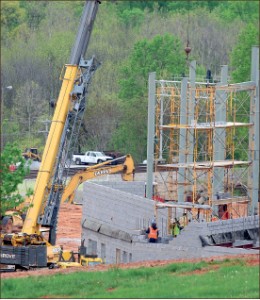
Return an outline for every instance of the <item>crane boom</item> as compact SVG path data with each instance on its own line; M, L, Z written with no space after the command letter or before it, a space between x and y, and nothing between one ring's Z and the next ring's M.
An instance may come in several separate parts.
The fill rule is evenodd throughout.
M86 99L87 89L93 74L99 64L94 57L90 61L85 61L82 56L86 52L98 8L99 1L86 1L80 23L75 43L72 52L70 60L70 64L65 66L65 72L53 119L51 125L45 148L43 154L42 161L37 178L34 192L30 206L26 216L22 231L27 234L39 234L41 225L50 227L49 242L55 245L57 220L61 197L66 179L64 176L65 164L68 156L72 151L75 139L80 127L86 104Z
M48 196L50 188L50 182L59 148L61 138L65 125L66 118L68 113L70 101L69 99L78 71L78 66L67 66L64 78L58 99L54 115L52 121L47 141L44 150L41 163L36 181L33 197L26 216L23 227L22 232L29 234L39 234L39 225L38 219L39 215L43 213L43 209L44 201L46 202L46 197Z
M88 47L90 36L92 32L93 26L96 16L100 2L101 1L95 0L93 1L86 1L81 19L75 43L71 53L70 60L70 64L74 65L74 64L78 65L82 56L84 57L86 51Z

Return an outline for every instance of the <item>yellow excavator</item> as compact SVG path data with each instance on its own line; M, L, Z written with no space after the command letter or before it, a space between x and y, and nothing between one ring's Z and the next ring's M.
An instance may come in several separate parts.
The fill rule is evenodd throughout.
M21 232L15 233L1 233L0 246L0 259L1 269L10 269L8 270L48 267L54 266L59 262L64 261L71 251L64 249L59 245L56 245L56 231L58 215L61 199L66 183L68 176L68 167L67 163L68 159L74 152L77 142L79 129L80 129L87 104L87 96L91 81L94 74L100 64L94 56L88 60L83 59L88 47L94 23L100 2L99 0L86 1L75 42L71 54L69 63L64 66L61 76L62 81L59 95L56 104L48 136L42 156L39 170L30 204L28 208ZM83 259L87 255L84 251L85 247L81 246L79 253L79 257ZM43 234L45 227L49 230Z
M34 161L39 161L40 163L41 159L41 158L38 152L38 149L36 148L26 148L24 152L23 151L22 155L26 160L30 159Z

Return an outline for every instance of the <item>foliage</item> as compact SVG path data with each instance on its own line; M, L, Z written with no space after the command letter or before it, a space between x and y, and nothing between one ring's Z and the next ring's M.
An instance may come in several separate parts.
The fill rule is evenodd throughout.
M239 19L245 23L249 23L254 22L259 20L259 1L219 1L219 4L215 11L216 15L217 13L221 19L226 22L232 22L237 19Z
M127 10L133 10L137 8L144 10L146 9L151 12L157 9L163 13L174 12L182 11L183 12L187 12L187 11L203 7L207 8L210 12L218 6L219 6L222 1L213 1L207 0L209 1L122 1L122 3L118 4L118 5L117 9L119 14L126 11Z
M138 8L135 8L131 10L125 10L119 15L119 19L128 27L133 27L137 26L137 27L141 25L141 24L144 19L144 14L142 10Z
M171 77L175 74L180 74L184 73L185 67L185 58L180 39L169 34L159 35L150 40L144 39L136 43L128 61L122 69L122 73L123 77L120 81L120 98L131 100L134 97L142 95L145 91L147 94L148 78L149 72L156 72L158 78L165 77Z
M86 59L94 54L103 64L95 74L88 96L88 105L84 122L86 130L82 130L79 142L82 149L97 148L101 150L112 147L116 150L134 151L135 160L141 160L146 157L147 85L148 73L156 71L158 78L170 79L185 72L183 50L189 36L191 50L190 59L195 59L199 68L197 74L204 76L205 70L211 69L213 77L219 74L220 65L229 64L231 58L234 71L233 77L236 82L249 76L251 45L258 43L257 35L251 27L257 28L259 16L259 1L102 1L98 11ZM25 106L21 107L22 94L29 101L24 87L33 82L37 88L38 93L37 106L40 114L50 119L52 112L49 108L49 101L57 98L60 88L59 78L63 65L68 63L83 7L85 1L1 1L1 87L12 85L14 89L5 97L4 110L4 118L10 120L10 124L4 124L5 143L14 140L19 141L20 128L23 128L24 141L29 141L29 132L24 125L29 123L24 114ZM38 148L44 148L44 135L38 132L44 130L35 124L35 131L32 135L32 140L37 140ZM22 108L18 119L16 107ZM241 38L237 38L241 32Z
M22 156L20 151L17 145L13 144L7 144L1 153L0 168L0 173L1 179L0 177L1 205L1 209L0 211L2 215L6 210L15 208L24 201L23 197L19 193L17 189L18 185L22 182L25 176L29 171L29 167L25 165L25 160ZM10 169L10 165L17 166L16 170L12 171Z
M15 1L1 1L1 26L5 31L6 29L5 34L7 34L7 32L11 32L21 24L24 20L25 16L25 11L19 7L19 2ZM3 37L2 33L1 35L1 39Z
M26 13L26 22L29 28L33 29L34 30L38 28L41 21L44 19L45 15L45 9L47 5L47 1L20 1L20 7L24 9Z
M232 82L243 82L251 80L251 64L252 46L259 44L259 29L253 23L249 23L239 35L237 43L231 53L231 66L233 67L232 76ZM248 118L250 109L250 97L244 92L240 92L242 93L237 93L237 97L234 100L234 104L236 112L232 112L236 114L236 122L251 122ZM249 129L244 127L245 128L237 128L235 136L236 144L240 146L235 150L234 155L235 159L246 160L250 159L247 152L249 135Z
M1 284L2 297L7 298L71 298L111 298L115 299L122 298L172 298L258 298L259 290L259 270L258 266L246 266L238 260L232 260L228 261L222 261L191 263L181 263L171 264L163 267L143 268L125 270L116 267L107 271L99 272L82 272L36 277L26 278L6 279L2 279ZM201 274L193 273L200 270ZM76 285L70 284L77 281Z
M251 55L252 50L252 46L259 44L259 28L252 24L250 22L243 31L239 34L238 41L231 53L231 64L234 69L232 73L232 77L235 82L241 82L250 80Z
M179 74L184 73L185 67L185 59L180 40L178 38L168 34L155 36L152 40L144 39L136 43L133 50L125 64L122 68L122 74L120 82L119 80L120 88L119 95L122 100L121 106L123 113L123 117L118 128L115 132L113 141L116 148L123 152L130 153L135 157L137 161L141 161L145 156L147 129L147 117L148 77L150 72L156 72L157 78L167 77L171 77L175 74Z

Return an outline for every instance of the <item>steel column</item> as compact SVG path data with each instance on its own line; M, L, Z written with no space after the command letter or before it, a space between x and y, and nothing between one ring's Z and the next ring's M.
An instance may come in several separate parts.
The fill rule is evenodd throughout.
M259 182L260 179L259 170L259 118L260 114L259 109L259 46L252 46L251 67L251 80L256 84L256 89L255 96L251 98L251 107L254 107L254 111L250 115L250 122L254 123L252 140L249 141L252 143L252 154L252 160L253 160L251 177L252 175L252 204L249 210L249 215L255 214L257 212L257 208L259 199L259 187L260 183Z
M153 193L153 180L154 158L154 148L155 126L155 103L156 99L155 94L156 90L155 85L156 72L151 72L153 73L149 73L149 85L148 106L148 131L147 138L148 136L147 143L147 170L146 191L146 197L150 199L152 199Z
M180 114L180 125L186 125L187 123L187 98L188 78L184 77L181 82L181 93ZM187 129L185 128L180 128L179 133L179 163L185 163L186 161L187 142L186 143ZM179 202L184 202L184 185L180 183L177 187L178 201ZM185 175L186 172L184 168L180 168L178 174L178 183L183 182L186 180Z

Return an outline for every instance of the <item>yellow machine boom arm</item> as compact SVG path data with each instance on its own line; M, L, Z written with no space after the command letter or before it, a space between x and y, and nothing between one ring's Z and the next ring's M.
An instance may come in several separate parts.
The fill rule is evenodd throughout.
M126 181L132 181L134 178L134 170L135 172L134 162L131 156L129 154L124 157L118 158L121 159L125 158L124 163L116 165L112 165L106 166L114 161L107 161L87 168L77 173L73 176L64 190L61 201L61 203L67 201L72 204L75 196L75 192L79 185L85 181L101 176L118 173L122 172L122 179Z
M44 205L47 199L46 198L48 195L50 180L54 168L55 162L60 144L61 136L63 132L64 127L67 114L68 114L70 102L69 97L74 85L74 82L77 76L78 66L72 65L67 65L62 85L58 99L53 119L51 125L47 141L44 150L41 164L37 178L33 195L32 200L33 205L29 207L24 223L23 227L22 232L29 234L40 234L40 226L37 221L39 215L43 213Z

